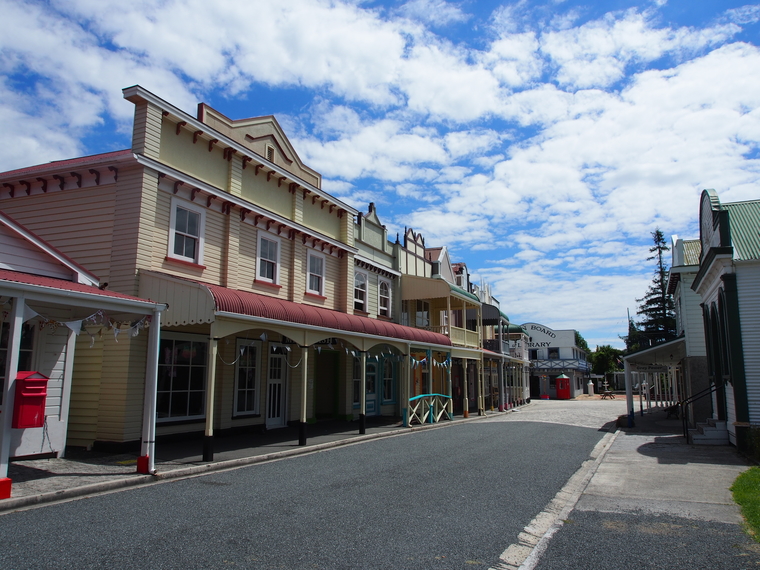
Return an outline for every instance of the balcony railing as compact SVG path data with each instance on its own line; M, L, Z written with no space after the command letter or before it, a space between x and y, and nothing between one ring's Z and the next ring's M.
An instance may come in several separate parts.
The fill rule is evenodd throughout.
M467 347L478 348L480 339L478 332L454 326L445 325L443 326L431 326L419 327L427 330L448 336L453 344Z

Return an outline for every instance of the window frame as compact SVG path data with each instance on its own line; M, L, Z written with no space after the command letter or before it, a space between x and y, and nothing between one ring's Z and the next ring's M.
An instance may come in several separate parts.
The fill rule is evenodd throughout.
M377 315L392 319L393 310L392 312L392 289L391 282L385 279L379 278L378 281L378 306ZM387 296L382 296L382 288L384 284L388 288ZM387 308L385 306L386 314L383 314L383 299L387 299Z
M188 341L205 346L204 365L193 365L191 361L188 366L190 367L188 374L188 386L187 390L173 390L170 383L170 390L161 390L161 372L162 368L169 366L173 368L178 366L176 363L168 364L161 362L161 353L159 352L156 417L157 424L203 420L206 416L205 411L207 392L208 354L208 336L187 333L167 332L162 332L161 337L161 344L165 341ZM190 392L202 392L201 413L195 415L171 416L172 409L171 396L175 393L187 392L188 396L188 406L189 407ZM192 390L192 367L195 366L204 369L202 384L202 390ZM159 418L161 394L169 393L169 415Z
M314 250L309 249L307 250L306 271L306 292L315 295L324 296L326 268L326 257L325 255ZM312 272L311 267L311 262L312 258L320 260L322 265L320 275ZM311 286L311 279L312 275L318 276L320 281L318 289L313 289Z
M368 304L369 278L368 273L359 270L355 270L354 279L354 293L353 297L354 309L368 314ZM361 276L364 281L364 295L361 301L362 308L357 307L357 290L361 290L357 285L357 278Z
M256 281L279 285L280 281L281 240L277 236L267 233L260 232L257 240L256 261L256 274L255 279ZM268 258L263 258L261 254L262 252L262 241L265 240L276 244L276 253L274 261ZM273 278L266 277L261 275L262 260L268 263L274 263Z
M382 372L382 404L388 404L395 403L396 399L396 384L395 380L396 376L394 362L390 359L385 359L383 363ZM390 397L387 397L387 391L390 390ZM388 368L390 371L390 376L388 376L387 372Z
M169 241L168 245L167 258L181 261L198 265L203 265L204 251L204 243L206 210L202 207L182 199L176 197L172 197L171 204L169 230ZM199 215L197 245L195 258L191 258L187 256L175 253L174 249L177 235L183 235L192 236L182 232L178 232L176 228L177 220L177 208L181 208L188 211Z
M262 345L262 341L252 341L249 339L237 339L236 346L235 379L234 390L233 413L233 418L242 418L260 415L261 375ZM242 390L248 392L253 391L254 395L253 409L249 410L239 410L240 395L241 389L239 384L240 378L241 363L243 358L242 350L246 350L254 348L256 352L254 358L254 385L252 389L246 388Z

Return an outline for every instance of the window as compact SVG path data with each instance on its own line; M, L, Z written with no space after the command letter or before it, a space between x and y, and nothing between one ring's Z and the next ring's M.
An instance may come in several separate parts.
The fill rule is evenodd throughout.
M408 326L410 325L409 314L409 304L410 302L406 300L402 300L401 306L401 317L400 321L402 325Z
M260 349L258 341L253 343L248 340L238 340L237 347L239 356L236 366L236 379L234 415L253 414L259 414L259 392L258 388L259 382L259 359Z
M354 309L360 311L367 312L367 275L357 271L355 274L354 297Z
M205 211L196 205L177 199L173 199L170 220L170 233L168 257L197 264L202 264L203 258L203 240L205 217Z
M538 350L536 349L530 349L529 352L529 360L537 360L538 358Z
M207 343L198 336L163 332L160 344L156 412L158 421L167 421L181 419L194 419L204 417Z
M258 266L257 279L275 284L279 282L279 240L269 236L259 238L258 261Z
M307 255L307 274L308 278L307 285L307 292L319 295L323 295L323 289L325 266L324 256L314 252L309 251Z
M385 360L383 370L383 402L394 401L394 384L393 362L390 360Z
M376 392L377 364L368 361L366 372L366 394L373 396Z
M23 324L21 334L18 367L18 371L28 371L32 370L33 343L34 339L35 329L34 325ZM10 330L10 323L6 322L1 324L0 333L0 404L2 404L3 393L2 386L4 386Z
M548 358L551 359L559 359L559 349L557 348L550 348L548 352Z
M428 327L430 324L429 313L430 315L429 302L427 301L416 300L416 327L420 328L424 327Z
M378 314L385 317L391 317L391 287L389 282L382 280L379 281L378 296Z

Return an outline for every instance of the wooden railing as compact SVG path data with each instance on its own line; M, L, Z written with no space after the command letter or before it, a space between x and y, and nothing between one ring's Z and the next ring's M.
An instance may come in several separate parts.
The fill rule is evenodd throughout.
M440 394L424 394L410 398L409 403L409 426L415 422L420 424L431 423L436 423L443 419L452 420L450 408L451 397Z

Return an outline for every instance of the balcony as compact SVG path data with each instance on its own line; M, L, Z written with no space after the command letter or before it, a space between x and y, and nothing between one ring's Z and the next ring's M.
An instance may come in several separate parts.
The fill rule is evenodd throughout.
M443 326L435 326L419 327L427 330L448 336L453 344L470 348L480 348L480 341L478 332L454 326L445 325Z

